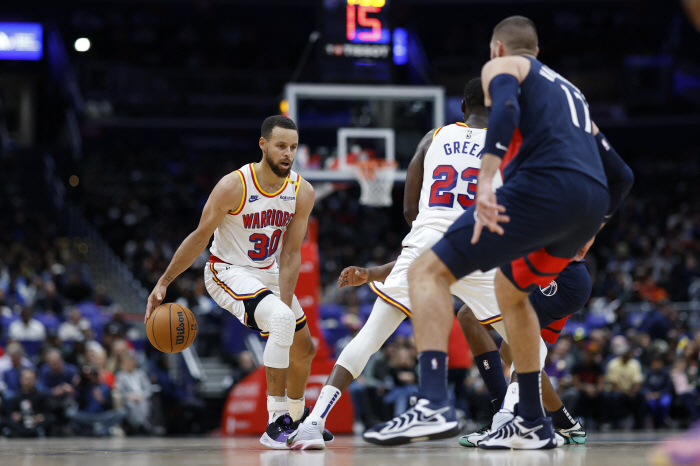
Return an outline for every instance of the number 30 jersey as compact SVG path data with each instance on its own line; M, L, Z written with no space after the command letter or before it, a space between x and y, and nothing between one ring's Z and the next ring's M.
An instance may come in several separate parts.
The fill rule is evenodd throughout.
M466 209L476 202L477 182L486 134L486 129L471 128L463 123L456 123L436 129L433 135L433 140L425 156L423 180L419 203L419 213L413 224L413 230L424 226L438 230L444 233L449 227ZM502 185L501 174L497 173L494 179L494 189Z
M240 176L243 186L243 197L237 209L229 212L215 231L211 252L213 261L219 261L239 266L246 266L258 268L270 268L275 262L275 254L285 232L295 213L296 201L301 179L300 175L291 170L281 188L272 194L264 191L259 184L252 163L234 172Z

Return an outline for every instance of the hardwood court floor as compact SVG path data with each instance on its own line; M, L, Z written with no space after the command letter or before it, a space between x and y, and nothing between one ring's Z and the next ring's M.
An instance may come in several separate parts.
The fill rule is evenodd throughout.
M607 433L609 434L590 434L586 445L566 446L555 450L541 451L486 451L462 447L454 440L420 443L399 447L379 447L363 442L360 437L340 436L323 451L300 452L296 451L275 451L266 449L253 437L225 438L120 438L98 439L87 438L19 440L0 440L0 466L226 466L239 465L274 466L416 466L420 465L439 466L544 466L548 465L579 466L589 465L604 466L634 466L649 465L648 454L651 446L669 434L639 434Z

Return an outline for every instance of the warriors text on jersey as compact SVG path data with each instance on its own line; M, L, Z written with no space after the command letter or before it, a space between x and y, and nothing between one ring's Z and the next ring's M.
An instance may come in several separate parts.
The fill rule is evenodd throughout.
M296 201L301 179L297 173L291 171L281 188L272 194L261 189L256 177L253 164L248 164L236 171L243 185L243 196L237 209L229 212L215 231L211 254L220 261L240 266L248 266L258 268L268 268L274 265L276 252L284 234L295 213Z
M444 231L469 207L475 203L477 190L476 186L486 134L486 129L471 128L462 122L438 128L434 133L433 140L424 158L424 172L419 204L419 213L413 224L413 230L424 226ZM499 173L494 180L494 187L498 188L502 183Z

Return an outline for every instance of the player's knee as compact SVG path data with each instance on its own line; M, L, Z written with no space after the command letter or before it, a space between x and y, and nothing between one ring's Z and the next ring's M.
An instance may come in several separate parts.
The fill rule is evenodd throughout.
M271 339L281 346L289 347L293 344L296 323L293 311L286 306L282 305L274 309L269 321L269 334Z
M457 317L459 322L462 327L468 326L476 324L480 324L469 307L464 305L458 310Z
M292 364L308 364L314 359L317 349L309 334L306 332L298 331L294 337L294 345L292 348Z
M409 285L427 281L444 281L448 286L456 280L449 270L436 254L429 250L424 253L413 262L409 268L408 275Z
M277 368L285 368L289 367L290 348L293 342L296 322L294 314L292 310L281 302L270 301L264 304L275 305L269 317L268 324L269 337L263 355L263 362L266 367Z

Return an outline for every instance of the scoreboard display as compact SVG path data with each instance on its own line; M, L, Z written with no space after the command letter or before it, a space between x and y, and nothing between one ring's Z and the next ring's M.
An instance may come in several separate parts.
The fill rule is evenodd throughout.
M321 52L323 56L323 74L325 79L344 82L373 81L388 81L391 76L392 52L392 34L389 22L390 0L323 0L323 46Z

